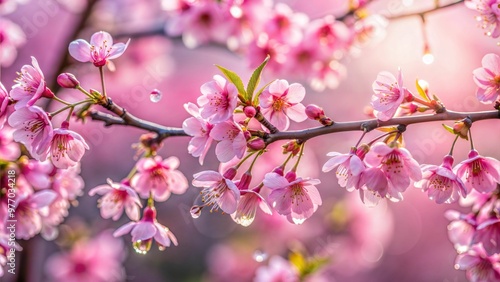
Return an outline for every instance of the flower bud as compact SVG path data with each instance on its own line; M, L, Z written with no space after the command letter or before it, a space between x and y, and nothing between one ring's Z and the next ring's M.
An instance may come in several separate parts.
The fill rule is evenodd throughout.
M252 179L252 176L250 172L248 171L242 175L240 180L237 185L238 189L241 190L248 190L250 184Z
M305 109L305 112L309 119L316 120L320 120L321 118L325 116L324 112L322 108L314 104L309 104L311 105L307 105Z
M230 167L232 168L227 169L225 173L224 171L223 177L227 179L231 180L235 177L237 173L237 169L234 167Z
M276 167L272 172L276 173L281 176L285 175L284 174L283 166L278 166L280 167Z
M468 140L468 134L469 128L470 128L472 123L470 119L469 118L465 118L463 119L455 122L453 126L453 132L458 135L462 138Z
M243 111L245 115L249 118L253 118L254 117L256 113L256 109L252 106L248 106L244 107Z
M292 153L293 155L297 155L298 154L300 150L300 146L297 142L297 140L293 140L286 143L287 144L282 145L283 150L283 154Z
M264 149L266 146L266 145L263 139L259 138L254 138L256 139L251 140L247 143L247 147L251 149L256 151Z
M250 139L252 136L250 132L246 130L242 132L244 133L243 134L245 138L245 140L248 140L246 141L250 140Z
M296 175L295 171L292 170L288 172L285 176L286 179L290 182L294 181L295 179L296 181Z
M48 98L50 99L54 97L55 95L47 86L42 94L42 97Z
M66 88L75 88L80 85L80 83L73 74L69 73L60 73L57 78L57 82L61 87Z

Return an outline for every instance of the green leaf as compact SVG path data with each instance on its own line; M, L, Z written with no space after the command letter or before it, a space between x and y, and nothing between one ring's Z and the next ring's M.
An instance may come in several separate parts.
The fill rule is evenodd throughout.
M383 132L393 132L398 130L399 129L395 126L391 126L393 127L380 127L376 129Z
M428 96L420 85L418 79L416 79L416 87L419 94L423 99L429 102L430 102L430 100Z
M246 97L247 96L243 83L241 79L236 73L221 66L217 65L215 66L224 74L227 79L235 85L239 93L240 94L244 97Z
M449 132L455 135L456 134L453 129L453 128L447 125L443 124L442 124L445 129Z
M248 101L252 101L253 95L256 88L260 82L261 74L263 70L270 58L269 54L267 56L263 62L256 68L252 74L250 79L248 82L246 92L247 90L247 97L245 97Z

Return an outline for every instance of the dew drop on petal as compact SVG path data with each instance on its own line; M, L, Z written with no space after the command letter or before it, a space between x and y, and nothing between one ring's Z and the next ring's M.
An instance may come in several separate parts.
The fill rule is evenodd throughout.
M268 254L260 250L256 250L253 254L253 259L257 262L262 262L267 259L268 255Z
M151 102L155 103L159 102L162 98L162 91L161 93L158 89L154 89L150 94L150 98Z
M143 255L147 254L148 251L141 245L142 241L140 240L136 241L138 242L134 242L133 247L136 252Z
M159 245L158 248L160 251L163 251L167 248L165 246L161 245Z
M204 207L202 206L195 205L191 207L190 211L191 217L195 219L200 217L202 208Z

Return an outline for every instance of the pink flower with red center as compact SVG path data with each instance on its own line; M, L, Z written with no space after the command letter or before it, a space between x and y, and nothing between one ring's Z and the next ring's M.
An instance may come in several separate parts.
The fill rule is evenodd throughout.
M296 177L295 172L291 171L284 176L282 176L274 172L266 174L263 181L264 186L269 188L273 191L269 195L268 199L272 204L273 208L280 214L286 216L289 221L295 224L301 224L315 212L322 203L321 197L315 185L321 184L320 180L307 178Z
M359 188L359 194L362 201L366 206L371 207L378 205L379 201L384 198L388 198L391 199L391 195L388 194L388 180L384 172L380 166L378 167L369 167L364 170L360 175L358 184Z
M487 30L486 35L491 37L496 38L500 36L500 9L497 4L499 4L497 0L466 0L465 3L466 7L477 11L481 14L475 18L480 22L480 26L484 29Z
M89 195L92 196L98 194L103 196L98 200L101 216L105 219L111 218L116 221L120 218L124 210L131 220L138 221L140 217L140 208L142 205L139 197L136 192L132 189L127 181L123 181L119 183L114 182L110 179L107 179L108 185L101 185L94 188L89 191Z
M5 123L7 115L7 107L9 104L10 100L9 95L6 89L2 83L0 81L0 129L2 129Z
M130 232L132 236L132 240L134 248L138 253L145 254L150 250L153 239L154 238L158 245L160 250L163 250L171 245L172 242L176 246L178 245L177 240L173 233L166 227L159 223L156 218L156 208L147 206L144 211L142 219L137 222L130 222L117 229L113 234L113 236L118 237Z
M461 254L457 256L455 264L455 269L465 270L467 279L472 282L487 282L500 281L500 264L499 262L500 258L498 255L492 256L488 256L485 252L481 245L474 245L467 253Z
M91 36L90 43L82 39L79 39L71 42L68 49L71 56L81 62L92 62L97 67L101 67L107 64L107 61L120 57L126 50L130 41L130 38L126 44L120 43L113 44L113 39L109 33L102 31L100 31L95 33Z
M260 96L260 104L263 115L279 130L284 130L288 129L290 123L289 118L297 122L301 122L307 119L307 116L305 112L305 106L301 102L305 96L305 89L301 84L295 83L289 85L286 80L276 80L269 85L269 87L264 90Z
M473 77L474 81L478 87L476 94L478 100L486 104L489 104L495 101L499 97L500 93L500 57L495 54L488 54L483 57L482 62L482 67L478 68L473 71Z
M138 192L140 196L146 199L152 194L155 201L161 202L167 200L170 196L171 193L178 194L183 194L188 187L188 183L186 177L179 171L177 169L180 163L179 159L175 157L170 157L164 160L159 155L152 158L142 158L136 163L137 172L131 180L131 186Z
M433 200L438 204L456 202L460 196L465 197L467 194L466 189L463 183L452 170L453 158L451 155L446 155L443 160L443 162L440 166L432 165L422 165L422 180L415 183L415 187L424 189L422 191L427 193L429 199Z
M479 223L476 229L472 242L474 244L482 243L484 249L488 255L500 254L500 219L495 216L487 219Z
M17 221L16 230L16 237L22 239L29 239L39 233L42 228L42 215L48 211L47 207L57 198L57 193L46 189L29 195L20 195L16 200L15 217Z
M270 37L275 38L280 41L289 44L297 44L303 38L302 29L309 23L309 19L306 14L300 13L296 13L287 5L283 3L277 3L274 8L273 13L268 21L264 24L264 30Z
M11 127L15 129L13 136L14 140L23 144L26 146L32 157L38 160L44 161L46 159L53 135L52 123L44 110L36 106L31 107L26 107L18 109L9 116L8 122Z
M229 169L222 175L215 171L203 171L193 175L192 185L196 187L202 187L201 195L204 203L202 207L195 206L194 209L201 211L201 208L208 206L212 206L210 211L216 211L220 208L224 212L228 214L234 213L237 209L237 205L240 198L240 192L237 186L232 180L237 172L233 169Z
M500 162L496 159L479 155L477 151L473 149L469 152L468 159L463 161L456 166L454 170L459 178L463 181L468 193L473 189L481 193L487 193L491 192L496 188L498 183L500 183Z
M54 130L53 135L50 146L50 158L55 167L62 169L66 169L77 165L85 153L85 149L89 150L89 147L81 135L73 131L69 130L69 123L66 121L64 121L60 128Z
M410 95L409 91L403 87L403 79L401 71L399 69L397 80L395 76L387 71L380 72L372 86L374 93L371 100L371 104L373 107L375 116L381 121L385 121L389 120L393 117L397 110L404 100L406 96Z
M256 215L257 207L259 207L263 212L267 214L272 215L272 211L269 205L261 195L257 192L250 190L240 191L241 196L236 209L236 212L231 215L232 218L236 223L246 227L250 225L254 220Z
M239 125L232 121L226 121L221 123L216 124L210 133L212 138L218 141L215 152L217 157L220 162L227 162L234 158L235 156L240 159L242 158L246 150L246 140L244 136L243 132Z
M126 280L125 271L122 264L125 258L124 247L122 241L113 237L108 232L104 232L89 240L82 239L76 242L70 250L55 254L48 258L45 266L45 270L51 281L58 282L71 282L83 281L106 282L117 282Z
M256 270L256 276L253 282L267 282L271 281L296 282L300 281L298 272L296 268L289 262L281 257L278 256L274 256L270 258L268 266L262 266Z
M204 119L208 119L209 122L214 123L219 123L227 120L231 118L236 107L238 99L238 93L235 86L227 81L226 79L219 75L215 75L212 81L206 83L201 86L200 89L202 96L198 97L197 102L201 109L200 116Z
M445 217L451 221L447 228L448 232L448 236L450 240L454 245L454 247L458 253L464 253L470 249L477 225L476 218L473 214L461 214L459 211L450 210L445 212Z
M352 147L350 152L347 154L343 154L336 152L331 152L326 155L332 157L323 166L322 171L327 172L337 168L336 173L338 180L339 185L346 188L350 192L358 188L359 177L366 168L363 162L357 154L356 156L356 148Z
M54 95L50 89L46 85L45 79L43 73L40 68L37 61L34 57L30 57L32 58L32 65L25 65L22 67L18 77L15 81L16 83L10 92L10 96L13 100L17 101L15 105L15 109L19 109L23 107L29 106L33 106L36 101L42 97L52 98Z
M396 201L402 200L402 193L411 185L411 180L418 181L422 179L422 172L418 163L413 158L409 151L404 148L399 148L397 144L393 142L390 146L382 142L379 142L372 146L370 150L366 155L364 161L369 167L380 168L387 180L386 192L380 194L386 194L386 197Z
M213 125L209 122L201 117L200 113L200 109L194 103L188 103L184 105L184 107L188 113L189 113L193 116L185 120L182 125L183 130L189 135L193 137L190 141L188 147L188 152L195 157L199 157L199 162L202 166L205 157L212 143L213 139L210 135Z
M12 161L14 161L19 157L21 153L19 144L13 141L13 134L14 130L9 127L5 127L0 129L0 159Z

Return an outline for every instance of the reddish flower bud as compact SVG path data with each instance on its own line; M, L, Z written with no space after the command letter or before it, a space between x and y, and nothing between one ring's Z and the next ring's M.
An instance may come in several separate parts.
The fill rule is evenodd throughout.
M282 146L283 150L283 154L286 154L291 152L293 155L297 155L298 154L300 150L300 146L297 142L296 140L293 140L288 142Z
M252 106L248 106L244 107L243 111L245 115L249 118L253 118L254 117L256 113L256 109Z
M322 108L314 104L311 104L307 106L306 105L305 112L309 119L315 120L319 120L323 117L325 116L324 112Z
M294 181L296 179L296 175L295 171L291 170L293 171L289 171L285 176L286 179L290 182Z
M223 177L227 179L231 180L235 177L237 173L237 169L234 167L230 167L232 168L227 169L225 173L224 171Z
M250 172L248 171L246 171L241 177L240 181L238 182L237 186L239 190L248 190L250 184L252 179L252 176Z
M259 138L255 138L247 143L247 147L253 150L260 150L265 148L266 146L266 145L263 139Z
M57 78L57 82L61 87L66 88L75 88L80 85L80 83L73 74L69 73L60 73Z
M276 173L282 176L284 175L284 171L282 166L278 166L280 167L276 167L272 172Z
M243 134L245 138L245 140L248 140L246 141L250 140L250 139L252 136L250 132L245 130L244 132L243 130Z
M469 118L465 118L463 119L455 122L453 126L453 132L458 135L462 138L468 140L468 132L472 124L471 120Z

